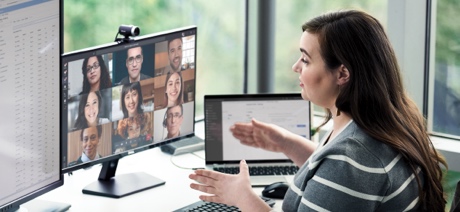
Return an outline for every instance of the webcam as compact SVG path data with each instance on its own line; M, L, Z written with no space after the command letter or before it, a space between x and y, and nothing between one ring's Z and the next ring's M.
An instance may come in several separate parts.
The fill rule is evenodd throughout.
M122 43L128 43L132 41L134 40L129 37L136 36L138 36L140 33L140 28L136 26L132 25L120 25L119 28L116 38L115 37L115 42ZM118 36L118 34L120 34L124 36L124 38L117 38Z
M127 36L138 36L140 32L140 31L139 27L132 25L121 25L119 28L119 34L120 34L126 37Z

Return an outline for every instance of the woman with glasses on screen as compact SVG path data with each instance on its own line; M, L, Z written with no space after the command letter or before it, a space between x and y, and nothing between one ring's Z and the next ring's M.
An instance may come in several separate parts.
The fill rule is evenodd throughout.
M135 82L133 83L127 84L123 84L122 88L120 101L121 107L124 117L124 118L133 117L143 113L143 107L142 109L143 100L141 88L139 82Z
M81 129L86 128L91 126L93 127L102 124L108 123L110 121L106 118L99 117L101 109L102 101L102 97L99 91L94 91L96 92L91 92L87 94L82 94L80 99L78 111L78 116L75 123L75 129Z
M83 82L83 88L81 94L89 93L91 91L95 91L104 89L111 88L112 84L110 77L109 72L101 55L97 55L99 56L94 56L84 59L82 66Z
M249 123L237 123L230 128L234 136L244 144L258 148L284 153L300 168L285 195L282 207L284 211L443 211L446 203L442 185L443 173L440 165L447 166L445 161L431 143L424 118L415 104L405 92L395 54L382 25L375 18L361 11L350 10L330 13L316 17L302 25L303 32L300 39L300 57L292 68L299 76L302 98L327 109L326 122L332 119L332 130L323 137L319 145L272 124L260 122L255 120ZM243 211L270 211L269 206L251 189L247 165L243 159L240 164L240 173L236 175L225 174L208 170L197 170L189 177L199 183L192 183L190 187L209 194L199 196L203 200L238 206Z
M181 72L168 72L166 77L165 86L165 100L164 107L171 107L177 105L179 105L183 103L183 81Z

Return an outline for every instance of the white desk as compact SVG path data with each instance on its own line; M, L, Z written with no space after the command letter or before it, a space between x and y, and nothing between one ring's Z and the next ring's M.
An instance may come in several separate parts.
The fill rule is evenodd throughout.
M116 174L136 172L144 172L166 181L165 185L160 186L127 196L118 199L84 194L82 193L82 189L87 185L97 180L102 166L98 165L86 170L80 170L76 171L70 176L66 174L64 177L64 185L37 198L37 199L67 203L72 205L69 211L125 211L172 211L197 201L201 192L192 190L189 186L192 181L187 176L194 171L185 169L179 168L172 164L171 159L178 165L184 167L205 167L204 159L192 154L188 154L173 156L161 152L160 148L154 148L125 157L119 160L118 166ZM277 200L274 209L281 212L282 201ZM259 195L263 188L254 188ZM204 156L203 150L195 154ZM197 132L202 127L197 124ZM203 137L199 133L198 136Z

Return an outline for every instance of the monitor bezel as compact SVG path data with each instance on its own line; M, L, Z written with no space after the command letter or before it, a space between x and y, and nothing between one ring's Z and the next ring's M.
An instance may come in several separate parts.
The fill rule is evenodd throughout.
M196 82L197 59L197 43L198 33L197 26L193 25L159 32L157 32L135 37L128 43L122 42L123 43L113 42L92 47L78 50L62 54L61 58L66 58L66 61L71 59L73 57L81 58L83 53L91 56L100 55L134 47L139 45L140 46L148 44L153 44L167 40L168 36L173 36L178 33L193 30L195 38L195 56L194 67L195 65L194 78L195 82ZM162 141L157 143L153 143L132 149L119 153L113 153L113 154L96 160L83 163L71 167L67 167L68 161L63 159L67 156L67 145L61 145L61 171L63 174L70 173L74 171L91 167L95 165L102 164L110 161L117 160L130 155L150 149L158 147L184 139L190 138L195 136L195 126L193 123L192 131L191 133L174 138ZM63 132L64 129L61 129L61 141L64 142L64 141L68 142L67 135L68 137L68 132ZM193 117L195 117L196 109L196 98L193 100ZM67 110L61 110L61 116L67 115ZM61 90L64 91L63 87L64 83L60 83ZM194 91L196 97L196 83L194 84ZM63 64L64 60L59 63ZM68 123L60 123L64 125Z

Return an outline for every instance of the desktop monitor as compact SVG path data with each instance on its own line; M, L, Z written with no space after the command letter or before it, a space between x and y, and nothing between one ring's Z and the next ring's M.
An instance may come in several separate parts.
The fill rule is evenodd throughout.
M62 70L63 102L61 106L61 115L64 126L61 134L62 148L62 164L64 173L101 163L102 167L99 178L83 189L83 193L117 198L160 185L166 182L143 172L115 175L118 160L124 156L144 150L194 136L196 57L196 45L197 27L191 26L137 37L120 42L116 42L67 53L62 56Z
M0 94L1 98L0 109L0 147L0 211L13 211L24 208L23 204L63 184L63 177L60 164L60 129L59 114L51 112L59 110L60 95L59 90L59 75L61 47L61 1L57 0L44 1L40 0L30 1L0 1Z

